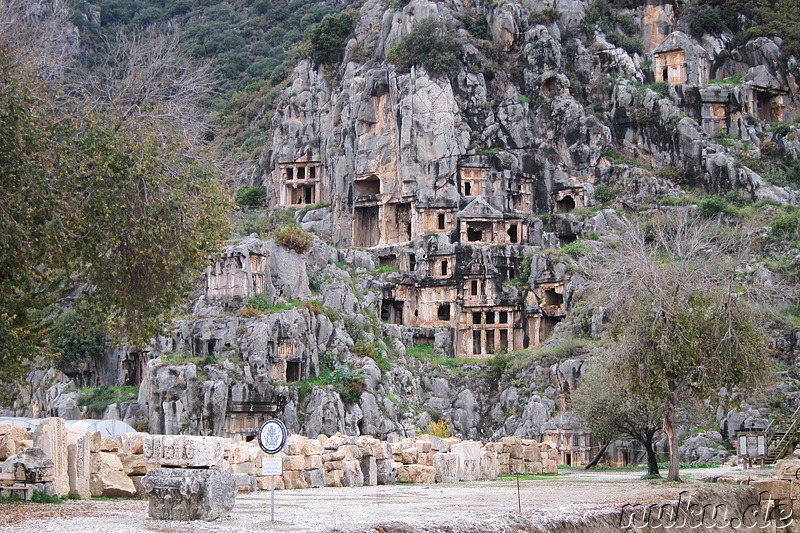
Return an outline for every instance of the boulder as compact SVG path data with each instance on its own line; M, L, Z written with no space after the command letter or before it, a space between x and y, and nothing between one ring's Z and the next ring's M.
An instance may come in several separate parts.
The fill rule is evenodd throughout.
M8 474L14 474L14 480L28 483L42 483L53 482L55 477L55 470L53 461L48 457L41 448L33 448L25 449L4 461L0 466L0 472Z
M90 490L93 497L135 497L137 493L135 486L129 477L125 474L123 465L120 459L116 454L105 452L99 452L96 454L92 454L91 461Z

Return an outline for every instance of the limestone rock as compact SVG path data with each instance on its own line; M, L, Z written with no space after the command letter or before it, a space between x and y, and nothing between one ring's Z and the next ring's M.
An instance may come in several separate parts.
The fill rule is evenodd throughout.
M396 481L400 483L423 483L432 484L436 482L436 471L435 467L412 464L413 465L400 465L397 469Z

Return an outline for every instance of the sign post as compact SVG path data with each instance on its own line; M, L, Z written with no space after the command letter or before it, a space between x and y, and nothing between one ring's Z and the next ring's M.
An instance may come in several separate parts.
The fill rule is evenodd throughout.
M285 445L288 435L285 425L279 419L271 419L264 422L259 429L258 434L258 441L259 445L264 452L271 455L277 453L282 450ZM271 478L270 486L271 498L271 521L274 522L274 475L282 475L282 457L269 457L267 458L262 458L262 475L269 475Z

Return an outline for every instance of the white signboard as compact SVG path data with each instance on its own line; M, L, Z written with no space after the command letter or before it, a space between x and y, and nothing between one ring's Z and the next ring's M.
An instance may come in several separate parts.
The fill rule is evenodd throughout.
M261 476L269 476L282 475L283 471L282 467L283 461L281 457L272 457L268 458L262 458Z
M757 440L757 444L758 456L762 456L766 455L766 445L765 436L763 435L758 435Z
M747 437L743 435L742 434L739 438L739 455L742 456L746 456L747 454Z

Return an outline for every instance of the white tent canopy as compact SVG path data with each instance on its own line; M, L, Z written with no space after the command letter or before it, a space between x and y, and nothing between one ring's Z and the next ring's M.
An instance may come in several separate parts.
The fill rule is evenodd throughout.
M127 433L133 433L137 431L127 423L117 420L89 419L81 420L65 420L65 427L69 430L81 430L89 432L99 431L102 436L121 436ZM24 427L30 431L35 430L43 419L19 417L0 417L0 424L10 424Z

